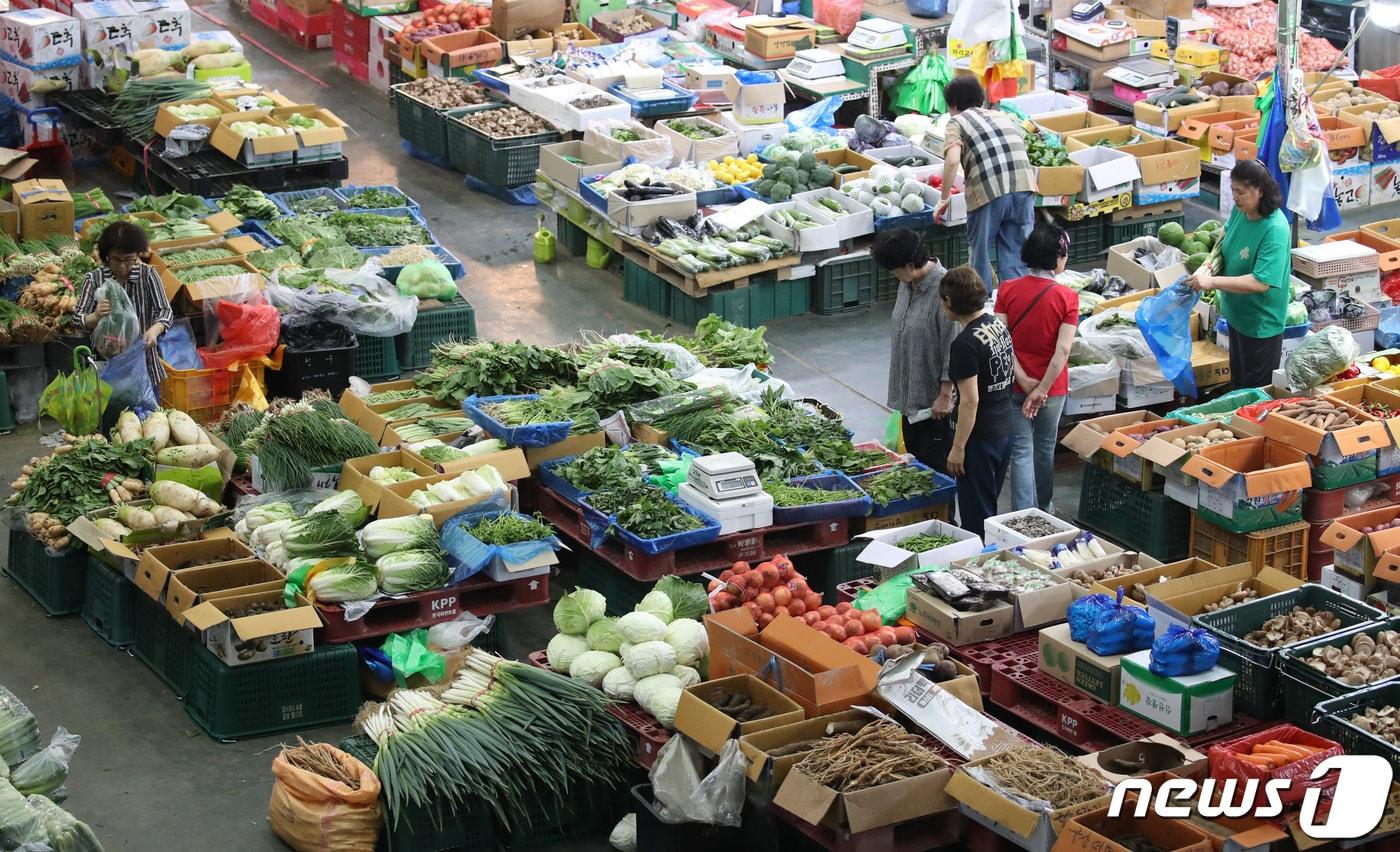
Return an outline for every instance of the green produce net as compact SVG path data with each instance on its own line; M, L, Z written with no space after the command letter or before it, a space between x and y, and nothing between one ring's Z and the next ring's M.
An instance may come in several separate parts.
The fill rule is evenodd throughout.
M942 569L937 567L912 569L897 575L881 583L873 589L868 589L856 595L852 603L854 607L861 610L874 609L880 613L882 624L893 625L904 615L906 608L907 591L913 584L912 576Z
M1167 414L1166 417L1180 419L1192 425L1196 425L1212 420L1228 420L1233 413L1242 407L1270 399L1270 395L1262 389L1254 388L1246 388L1232 391L1212 401L1178 409Z
M89 348L81 346L74 349L72 373L61 373L48 385L39 398L41 413L52 417L69 433L75 435L88 435L98 431L103 413L112 394L112 387L100 379Z

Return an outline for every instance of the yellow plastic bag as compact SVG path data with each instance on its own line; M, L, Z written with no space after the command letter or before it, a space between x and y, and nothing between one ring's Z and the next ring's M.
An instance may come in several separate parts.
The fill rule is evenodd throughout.
M327 746L341 765L359 780L359 789L352 789L345 784L293 766L282 752L273 760L272 768L275 780L269 804L269 821L274 833L297 852L373 852L381 825L379 805L380 783L370 768L353 756L331 746Z

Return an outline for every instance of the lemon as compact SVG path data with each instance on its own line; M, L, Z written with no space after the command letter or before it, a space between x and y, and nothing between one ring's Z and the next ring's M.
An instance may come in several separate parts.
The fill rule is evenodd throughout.
M746 158L749 163L757 163L758 159L756 153L750 153Z
M1382 356L1375 359L1370 363L1372 367L1379 371L1389 371L1392 365L1388 358Z

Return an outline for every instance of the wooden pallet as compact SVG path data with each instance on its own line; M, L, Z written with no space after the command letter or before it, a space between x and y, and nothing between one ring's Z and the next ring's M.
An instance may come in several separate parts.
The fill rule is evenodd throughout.
M692 275L677 268L671 264L671 259L657 253L649 246L637 240L617 235L620 253L626 258L662 278L687 295L696 298L705 296L708 291L718 289L736 289L747 287L753 277L798 265L800 257L796 254L791 254L761 263L749 264Z

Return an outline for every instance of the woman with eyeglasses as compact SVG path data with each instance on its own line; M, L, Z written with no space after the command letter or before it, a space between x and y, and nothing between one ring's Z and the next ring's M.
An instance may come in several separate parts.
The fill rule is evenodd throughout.
M144 261L149 255L149 241L143 229L130 222L117 222L108 226L98 238L97 249L101 266L85 275L80 290L77 308L77 317L85 329L92 330L101 318L111 313L112 306L109 300L97 298L103 284L110 280L121 283L135 309L147 348L146 365L157 395L159 384L167 377L158 355L157 341L173 322L173 313L159 274Z
M994 312L1008 327L1014 350L1015 385L1011 401L1018 414L1013 417L1010 471L1013 509L1048 509L1052 498L1054 458L1059 423L1069 391L1067 365L1078 324L1078 296L1071 288L1057 283L1056 276L1064 271L1069 249L1069 236L1061 227L1041 221L1021 247L1021 260L1030 273L1006 282L997 291Z

